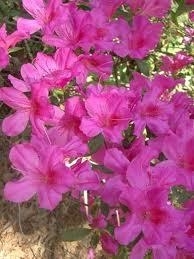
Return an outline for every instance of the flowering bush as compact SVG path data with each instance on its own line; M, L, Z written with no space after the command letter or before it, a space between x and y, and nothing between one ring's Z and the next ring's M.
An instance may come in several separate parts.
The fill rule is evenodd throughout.
M20 175L19 179L5 183L4 196L6 200L19 203L27 201L36 194L40 208L54 210L67 192L80 201L81 211L85 214L91 228L83 232L97 238L97 242L92 242L88 254L88 258L94 258L93 250L99 241L106 252L117 258L143 258L148 255L154 258L194 258L194 204L193 200L194 180L194 114L193 99L183 90L188 83L182 76L181 70L193 63L192 48L193 29L189 26L193 19L193 1L189 1L151 0L114 0L68 1L64 3L60 0L22 0L23 6L30 16L26 18L18 17L17 22L17 30L8 36L4 24L0 30L0 68L4 69L9 63L9 51L18 41L30 39L37 32L41 33L42 43L50 46L52 54L38 52L32 63L22 64L20 78L9 75L10 86L0 87L0 100L13 109L13 113L2 121L2 131L8 136L15 136L22 133L26 128L30 130L30 138L28 142L17 143L11 148L9 156L12 166ZM181 14L187 15L188 25L178 39L184 50L173 48L173 53L169 51L170 45L168 37L170 23L178 25Z

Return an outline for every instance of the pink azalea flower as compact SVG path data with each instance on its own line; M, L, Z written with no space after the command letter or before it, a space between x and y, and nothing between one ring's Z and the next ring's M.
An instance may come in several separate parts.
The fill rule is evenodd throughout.
M17 26L18 30L23 31L29 34L35 33L37 31L41 29L46 33L48 33L52 32L53 28L56 25L54 24L61 21L62 13L63 9L62 8L62 1L60 0L50 0L45 3L45 1L43 0L22 0L23 6L26 11L35 19L31 19L19 18L17 21Z
M54 33L50 35L48 34L43 37L43 41L47 44L57 47L67 47L73 49L77 49L75 48L81 47L87 50L89 49L88 46L90 46L90 35L87 33L90 31L91 23L91 18L89 13L81 10L78 10L76 6L69 4L71 5L67 5L64 9L63 15L64 19L63 23L59 23L55 26L54 31Z
M14 202L20 203L28 200L32 198L35 194L37 195L40 207L45 209L52 210L57 206L62 199L62 194L68 192L73 184L74 180L71 170L66 167L63 163L63 157L60 151L56 147L48 146L46 148L47 152L39 153L34 149L32 145L28 144L21 144L14 146L11 150L10 155L10 159L14 168L23 176L20 179L12 182L9 182L5 185L4 194L5 199Z
M162 101L158 98L154 97L154 92L145 94L143 99L137 106L134 110L135 135L140 136L142 133L146 125L147 125L150 130L156 135L161 134L168 134L169 129L169 125L168 122L170 117L173 113L173 107L167 103Z
M57 87L63 87L70 81L73 76L77 75L75 70L74 65L77 61L77 57L75 55L71 50L66 48L62 48L57 50L54 57L39 52L31 65L30 63L24 64L21 68L21 75L23 80L18 79L10 75L9 74L9 79L14 87L19 90L24 92L30 90L30 85L33 83L37 83L44 82L48 87L50 89Z
M179 227L181 223L181 213L177 210L167 203L168 199L168 192L160 187L156 187L148 188L143 191L134 187L135 188L129 188L128 192L124 191L120 196L120 202L129 208L129 211L132 213L121 226L115 229L115 238L120 244L125 245L132 241L142 232L145 240L151 244L159 244L164 243L168 236L171 236L171 231L176 231Z
M161 69L166 72L175 73L177 72L186 66L194 62L194 58L190 56L183 52L177 52L175 56L171 57L166 56L162 57L162 64Z
M95 9L97 8L92 9L90 13L92 21L91 34L92 45L97 51L101 50L105 50L109 51L112 50L114 43L111 36L115 31L115 35L116 33L113 24L115 22L111 22L104 13L104 11L107 5L102 9Z
M15 110L16 112L4 119L2 125L2 129L5 134L9 136L15 136L23 132L27 125L29 120L31 122L33 130L38 134L44 134L45 130L44 127L45 121L52 118L54 114L53 107L49 104L48 99L48 91L41 89L38 90L37 87L32 88L31 96L30 100L21 92L11 87L4 87L0 89L1 99L7 105Z
M182 174L187 178L187 185L189 188L193 188L194 182L194 174L193 176L194 168L194 137L191 132L186 134L182 136L181 137L174 134L166 137L164 141L162 149L164 154L168 159L170 161L175 165L177 169L176 170Z
M0 28L0 69L4 68L8 65L9 61L9 48L13 47L20 41L28 37L27 36L25 33L18 31L16 31L9 35L7 35L7 33L5 25L2 25Z
M132 82L132 89L137 95L138 99L142 98L140 99L134 107L133 111L134 117L135 131L135 135L140 136L146 124L150 130L156 135L161 134L168 134L169 129L170 131L169 121L174 110L173 105L169 101L167 97L166 99L165 93L167 93L173 89L179 81L173 79L173 78L160 75L155 76L153 80L151 81L137 74L136 73L134 79ZM137 84L137 88L135 88Z
M85 104L86 109L88 113L88 116L83 117L80 128L87 136L92 137L97 135L100 133L104 134L105 139L110 140L113 142L118 143L122 140L122 131L127 128L128 123L131 119L130 109L129 108L130 98L129 93L127 90L120 88L113 88L108 87L110 88L106 88L97 94L92 94L86 99Z
M161 18L167 13L170 8L171 4L171 1L169 0L131 0L127 0L127 2L132 10L135 14L146 16L152 16L156 17Z
M122 57L124 57L128 55L132 58L137 59L143 59L147 54L148 56L149 51L154 49L159 41L162 31L162 27L163 27L161 23L151 23L146 17L142 16L135 16L127 34L126 33L122 36L126 39L120 44L124 47L123 48L119 48L116 53Z

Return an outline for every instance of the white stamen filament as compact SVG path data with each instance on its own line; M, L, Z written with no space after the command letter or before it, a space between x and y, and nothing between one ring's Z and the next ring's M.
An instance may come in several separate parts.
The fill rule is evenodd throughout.
M116 211L117 224L119 228L121 224L120 223L120 218L118 209L116 209L115 213Z

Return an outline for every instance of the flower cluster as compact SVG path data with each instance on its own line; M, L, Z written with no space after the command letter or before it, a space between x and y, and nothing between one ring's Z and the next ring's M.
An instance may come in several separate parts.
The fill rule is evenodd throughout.
M153 52L160 40L164 26L162 20L171 8L171 0L111 0L71 1L64 3L60 0L23 0L23 6L32 18L17 18L17 31L7 37L4 24L0 30L0 67L4 68L8 63L8 49L22 39L30 38L33 33L40 31L43 43L53 47L53 55L38 52L32 63L22 64L20 78L9 75L10 86L0 88L0 100L13 109L13 113L2 121L2 131L8 136L16 136L29 129L31 136L29 141L12 146L9 156L12 166L20 175L19 179L6 183L4 190L4 199L19 203L29 200L36 195L40 207L50 210L55 209L65 193L70 193L75 198L85 203L87 218L91 227L99 231L100 241L104 250L108 253L116 255L124 245L131 259L142 258L150 251L154 258L194 258L194 203L189 199L177 205L172 198L174 188L192 193L194 186L194 115L193 100L186 93L175 90L177 86L185 81L176 77L177 71L192 63L194 59L182 51L171 57L163 55L161 70L166 73L157 73L151 77L147 77L136 71L132 72L132 78L126 86L106 83L114 71L115 57L130 62L143 59ZM92 75L97 81L89 80ZM70 92L67 99L64 92ZM82 196L86 192L86 199ZM53 101L54 96L58 101Z

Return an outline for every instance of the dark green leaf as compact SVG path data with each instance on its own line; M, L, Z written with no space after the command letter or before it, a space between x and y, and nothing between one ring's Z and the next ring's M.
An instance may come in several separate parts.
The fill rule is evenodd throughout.
M100 240L99 235L96 231L92 236L90 243L90 245L94 248L96 248L99 242L99 238Z
M149 66L148 62L145 60L136 60L137 65L141 73L143 73L145 75L149 76L150 67Z
M90 152L90 155L96 153L104 143L104 139L102 135L103 134L100 134L96 136L90 140L88 144Z
M76 229L71 229L64 231L64 233L62 235L62 240L65 241L69 241L69 242L82 240L83 238L87 236L91 233L92 229L84 228L74 228Z
M97 165L93 164L92 167L94 169L95 171L95 169L100 171L106 174L112 174L113 172L109 169L103 165Z

